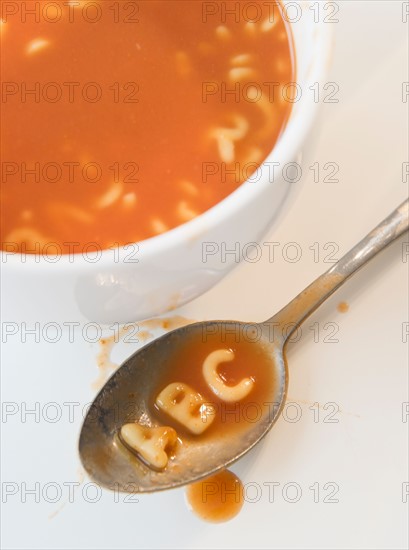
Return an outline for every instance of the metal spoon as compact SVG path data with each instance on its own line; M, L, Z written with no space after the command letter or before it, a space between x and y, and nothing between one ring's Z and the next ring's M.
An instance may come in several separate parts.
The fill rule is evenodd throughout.
M285 401L288 383L288 375L285 351L288 340L297 327L355 272L408 229L408 200L406 200L362 240L325 273L319 277L278 313L263 323L242 323L234 321L210 321L194 324L172 331L148 344L128 358L107 382L95 399L84 421L79 442L79 451L83 466L93 480L107 488L125 492L151 492L178 487L210 475L239 459L263 438L278 418ZM271 352L277 383L271 401L276 407L269 407L258 422L248 424L238 437L226 439L220 437L210 444L201 442L199 437L196 443L187 446L171 467L159 472L149 468L124 448L118 438L118 433L122 425L128 422L137 421L150 425L151 419L149 400L163 371L164 357L177 347L184 345L185 338L196 332L202 333L216 330L238 330L245 334L255 330L260 336L260 345L267 346ZM271 338L271 327L276 327L274 339Z

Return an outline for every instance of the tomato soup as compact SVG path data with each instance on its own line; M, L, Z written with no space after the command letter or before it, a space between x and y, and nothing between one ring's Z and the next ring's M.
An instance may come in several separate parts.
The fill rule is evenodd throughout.
M273 414L274 406L271 399L279 385L270 353L257 341L250 341L232 333L217 332L206 335L196 333L186 338L184 345L172 353L167 354L164 374L151 398L150 408L153 417L162 425L168 425L176 429L178 434L185 440L205 439L209 442L220 437L221 432L225 438L238 435L265 416ZM165 408L158 406L158 397L166 387L170 387L179 382L181 389L173 389L171 397L178 402L178 395L184 394L185 402L195 400L183 386L189 388L194 395L198 394L203 397L203 402L197 400L199 425L203 430L198 434L186 428L186 424L170 417ZM206 359L212 363L211 374L206 376ZM248 381L244 388L240 391L243 381ZM228 389L235 387L234 392ZM199 410L204 403L203 410Z
M2 247L17 252L33 252L50 242L57 243L65 253L72 250L72 244L96 243L103 249L152 237L188 221L213 206L231 193L253 173L273 148L288 119L292 104L286 91L294 78L291 38L279 4L256 1L254 13L243 13L238 2L232 2L237 14L222 13L229 2L203 2L191 0L121 2L71 0L63 2L14 2L12 13L3 11L1 26L2 55L2 140L1 235Z
M240 338L238 332L218 331L207 334L201 331L195 331L187 335L183 344L167 351L166 356L161 359L163 372L149 394L147 412L134 419L130 418L119 430L118 437L120 443L149 467L159 471L182 464L184 449L199 444L211 447L212 444L244 437L257 423L272 417L278 405L273 400L279 386L279 381L270 351L259 341L253 339L257 333L250 328L251 340ZM134 391L131 384L129 391Z
M244 502L244 489L241 480L229 470L222 470L222 471L205 479L192 484L187 487L186 492L187 500L193 512L202 519L206 521L216 523L228 521L237 515L240 511Z

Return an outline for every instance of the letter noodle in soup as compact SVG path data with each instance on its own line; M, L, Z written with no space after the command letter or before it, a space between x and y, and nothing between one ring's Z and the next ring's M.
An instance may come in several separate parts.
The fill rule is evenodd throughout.
M120 246L155 236L193 219L229 195L254 172L274 147L289 118L291 103L282 92L295 77L291 32L283 17L281 4L256 0L258 20L250 23L241 10L239 17L204 14L202 2L190 0L143 1L125 3L98 0L85 10L82 2L53 2L53 9L39 10L38 16L8 16L0 25L2 55L2 137L1 248L24 253L41 253L48 242L57 243L63 253L72 252L72 243L78 243L77 253L89 243L95 243L102 249Z

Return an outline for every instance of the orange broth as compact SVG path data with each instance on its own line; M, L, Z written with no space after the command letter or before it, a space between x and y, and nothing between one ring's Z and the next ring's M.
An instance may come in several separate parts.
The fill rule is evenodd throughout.
M221 13L223 2L211 2L220 7L216 15L204 14L204 2L187 0L120 2L98 1L99 9L88 7L84 12L84 0L67 2L16 2L18 14L4 14L1 27L2 99L2 137L1 238L3 248L17 252L34 252L50 242L58 243L63 253L71 251L73 242L83 245L96 242L101 249L146 239L184 223L210 208L234 191L262 162L273 148L288 119L292 105L283 92L288 83L295 79L290 32L279 5L258 1L257 21L253 22L240 10L237 17ZM39 3L38 16L23 15L23 3L31 9ZM46 12L41 12L41 4L50 4Z
M163 360L166 365L150 400L150 411L153 418L161 425L173 427L184 441L205 440L209 442L220 437L221 432L225 438L241 434L267 414L270 416L277 405L273 400L278 382L271 355L260 342L241 337L237 333L219 332L209 334L195 333L187 337L183 345L173 351L169 351ZM157 396L165 387L174 382L186 384L200 394L211 408L214 419L210 426L199 436L190 434L183 425L173 420L167 413L160 410L155 403ZM221 362L216 371L227 386L234 386L246 377L254 381L254 386L248 395L242 399L232 402L225 402L211 390L203 375L203 364L208 355L218 349L230 349L234 354L234 359L230 362Z
M244 503L243 490L243 486L240 480L235 474L228 470L223 470L216 474L188 486L186 490L186 494L188 502L191 507L193 512L205 521L217 523L228 521L237 515L240 511Z

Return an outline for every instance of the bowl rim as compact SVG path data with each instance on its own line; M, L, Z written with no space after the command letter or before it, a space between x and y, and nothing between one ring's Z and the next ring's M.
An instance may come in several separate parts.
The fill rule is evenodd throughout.
M243 182L232 192L220 201L198 216L165 232L134 243L130 243L113 248L102 249L100 245L96 251L100 254L97 261L90 261L85 258L84 251L72 253L62 253L57 256L58 261L52 261L42 255L17 253L4 250L0 250L0 262L3 267L8 264L13 267L24 263L26 269L30 266L34 266L37 271L52 265L53 270L82 269L105 268L113 264L113 250L117 251L117 264L123 265L129 255L129 247L133 247L133 252L138 252L146 259L159 255L164 251L191 242L217 225L220 220L228 218L242 208L250 196L258 196L267 186L276 184L275 179L271 183L266 176L268 163L277 162L283 165L295 158L300 145L305 139L309 132L320 103L313 103L294 118L292 109L287 123L266 159L258 166L261 173L256 185L250 178ZM316 51L321 52L308 72L308 79L320 82L328 68L328 53L331 49L333 32L329 25L323 22L315 23L316 29L314 36ZM296 23L287 23L291 33L292 49L295 56L296 48L294 34L291 30ZM297 66L293 77L297 83Z

